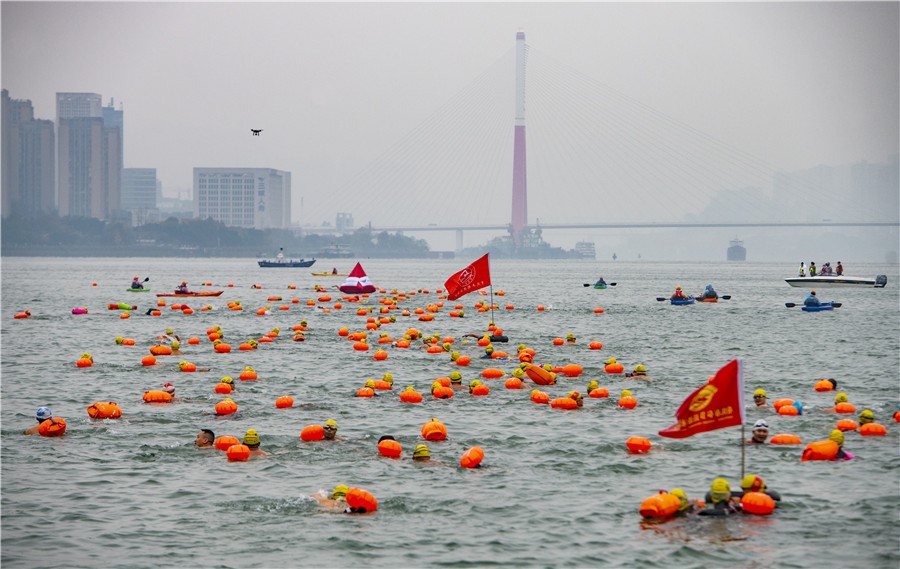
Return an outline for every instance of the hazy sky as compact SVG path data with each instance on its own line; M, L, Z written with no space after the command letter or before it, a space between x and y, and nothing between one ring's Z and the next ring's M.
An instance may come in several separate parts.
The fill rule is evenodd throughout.
M604 84L701 131L787 170L866 160L877 163L898 152L900 73L900 11L898 2L708 3L157 3L2 2L2 84L13 98L32 99L38 118L55 119L55 92L92 91L125 104L125 167L155 167L167 193L191 187L194 166L260 166L292 171L295 220L301 200L336 199L334 192L514 47L516 31L525 30L529 45ZM262 137L251 137L249 128L264 128Z

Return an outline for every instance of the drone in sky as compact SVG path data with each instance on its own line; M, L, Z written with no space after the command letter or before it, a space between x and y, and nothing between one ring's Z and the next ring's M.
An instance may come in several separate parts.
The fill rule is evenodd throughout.
M251 129L253 136L259 136L263 129Z

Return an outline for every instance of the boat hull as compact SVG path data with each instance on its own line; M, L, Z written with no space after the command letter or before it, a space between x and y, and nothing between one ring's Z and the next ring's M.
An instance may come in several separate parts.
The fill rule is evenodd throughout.
M150 292L150 288L148 287L138 289L134 288L130 288L126 289L126 292Z
M692 304L696 301L692 298L687 298L689 299L670 299L670 303L673 305L687 305Z
M801 307L802 310L808 312L813 312L829 310L833 310L832 302L824 302L817 306L805 306L805 305Z
M314 276L323 277L346 277L349 275L347 274L330 273L326 272L314 272L310 273Z
M311 260L289 261L278 261L264 260L258 261L259 268L307 268L312 266L316 262L316 258Z
M788 284L793 287L814 288L865 287L870 287L883 288L886 284L886 275L879 275L873 278L829 275L830 276L824 276L819 275L814 277L797 277L785 279Z

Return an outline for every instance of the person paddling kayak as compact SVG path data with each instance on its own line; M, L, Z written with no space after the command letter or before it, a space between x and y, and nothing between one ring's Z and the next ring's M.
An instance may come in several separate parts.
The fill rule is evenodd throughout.
M139 276L135 276L132 283L130 288L135 289L144 289L143 284Z

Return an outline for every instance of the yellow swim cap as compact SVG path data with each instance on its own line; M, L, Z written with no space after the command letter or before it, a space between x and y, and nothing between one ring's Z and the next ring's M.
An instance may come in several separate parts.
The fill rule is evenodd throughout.
M488 355L489 354L493 353L494 349L492 345L490 344L488 344L485 349L485 351Z
M81 356L82 359L92 359L92 357L90 353L84 352Z
M349 490L348 486L344 485L339 485L334 488L332 495L332 499L344 498Z
M459 358L459 354L460 355L458 351L452 351L451 354L451 361L455 361Z
M375 385L374 380L370 379L366 381L364 387L374 389L375 387Z
M233 378L229 376L224 376L220 381L221 383L232 384L233 382Z
M388 373L385 373L382 379L384 381L390 383L392 383L394 378L393 378L392 374Z
M840 392L842 393L837 394L835 398L835 403L848 402L848 397L846 393Z
M766 486L763 480L758 475L749 474L744 477L741 482L741 488L746 492L763 492Z
M612 364L617 363L617 361L615 357L610 357L604 362L607 364Z
M521 351L526 349L527 348L526 344L519 344L517 347L517 351Z
M124 338L120 336L117 336L115 339L116 344L122 344L124 340Z
M178 348L179 350L180 345L178 341L173 341L171 345L172 348L177 350Z
M842 446L844 442L844 435L842 431L835 429L830 434L828 438L838 444L838 446Z
M252 429L247 430L243 438L243 444L249 446L256 445L260 444L260 439L256 430Z
M452 382L460 383L462 381L461 374L457 371L452 371L449 377Z
M729 500L731 491L729 483L722 477L714 479L711 485L710 491L710 495L713 503Z
M862 411L859 416L859 420L860 424L865 424L874 422L874 414L871 410L867 409Z
M621 392L621 397L633 396L631 391L626 389Z
M590 381L587 387L587 390L590 391L599 388L599 383L595 380L591 380L593 381Z
M515 377L520 379L524 378L525 374L525 373L521 368L517 367L512 371L511 375Z
M333 427L336 431L338 427L338 426L335 420L331 419L327 420L326 420L323 426L324 427Z
M637 374L646 374L647 369L645 365L643 364L638 364L634 369L634 373Z
M675 488L670 493L680 499L679 511L683 511L687 509L689 504L688 503L688 498L685 492L679 488Z
M405 391L415 391L414 387L412 386L407 386L405 389Z
M415 459L426 458L430 458L430 452L428 448L425 444L419 444L414 448L413 458Z
M472 388L477 387L477 386L482 384L483 383L476 379L471 382L470 381L469 387Z
M171 328L167 328L166 330L166 334L169 335L169 334L173 334L173 329Z
M757 389L753 392L754 397L759 396L766 397L767 394L765 390L760 388L761 389Z

